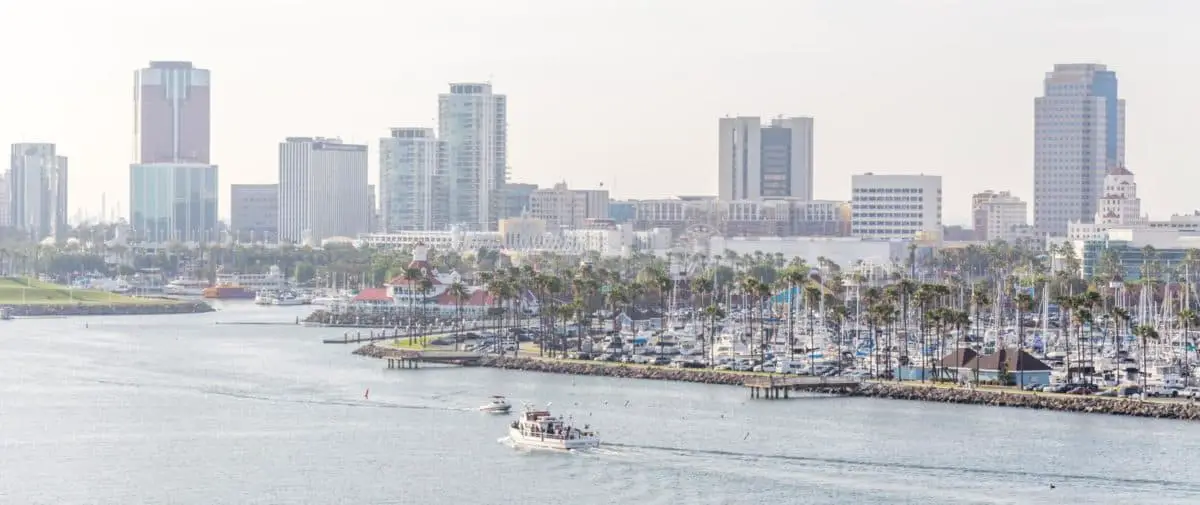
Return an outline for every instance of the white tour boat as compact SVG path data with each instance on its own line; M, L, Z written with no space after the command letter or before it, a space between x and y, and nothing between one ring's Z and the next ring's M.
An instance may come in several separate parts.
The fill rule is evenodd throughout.
M202 296L204 290L210 286L209 282L205 280L189 278L180 278L172 281L163 287L163 293L168 295L185 296Z
M497 395L492 397L491 403L479 407L479 411L490 413L508 413L511 409L511 404L502 396Z
M589 426L585 426L582 430L574 427L559 417L554 416L547 410L538 410L527 404L519 418L510 425L509 439L515 446L535 449L572 450L599 447L600 441L597 434L591 431Z

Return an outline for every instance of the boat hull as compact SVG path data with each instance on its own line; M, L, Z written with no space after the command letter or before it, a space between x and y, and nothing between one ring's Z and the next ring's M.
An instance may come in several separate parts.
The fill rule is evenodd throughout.
M509 439L515 447L533 449L565 451L594 448L599 447L601 441L597 438L582 437L573 439L563 439L539 437L525 436L518 429L509 428Z
M511 406L506 406L502 407L496 406L483 406L478 409L482 412L496 414L508 414L511 410Z

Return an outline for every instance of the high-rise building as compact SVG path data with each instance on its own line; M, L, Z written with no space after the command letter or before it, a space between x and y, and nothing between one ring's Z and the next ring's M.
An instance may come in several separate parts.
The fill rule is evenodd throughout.
M735 117L719 119L719 154L718 173L719 199L727 201L784 198L813 199L813 119L808 117L776 118L764 127L758 117Z
M8 168L0 172L0 227L7 227L12 226L10 220L10 189L8 181Z
M997 192L989 190L972 196L972 209L974 233L974 239L984 241L995 241L1002 240L1009 242L1027 235L1027 203L1019 198L1006 191Z
M279 193L277 184L232 184L231 189L231 201L230 228L235 240L242 242L258 242L273 243L278 242L278 228Z
M218 219L218 166L196 163L136 163L130 166L130 231L133 236L153 246L162 246L169 242L177 242L193 244L213 243L221 241Z
M1058 64L1044 78L1044 96L1035 98L1034 226L1038 233L1066 236L1069 221L1090 222L1095 215L1106 175L1112 166L1124 166L1125 104L1118 94L1118 82L1115 72L1100 64Z
M449 93L439 94L439 134L446 147L445 165L450 223L477 230L497 230L502 187L507 178L506 96L492 93L492 85L485 83L451 83Z
M447 230L450 224L449 180L444 170L446 164L444 159L446 152L444 143L439 141L432 128L393 128L389 137L380 139L380 191L382 228L384 232Z
M908 239L940 237L942 230L942 176L916 175L882 175L867 173L852 176L851 233L855 237L875 239Z
M134 99L135 163L171 163L208 164L210 148L210 74L208 70L196 68L189 62L175 61L156 61L135 72Z
M65 240L68 230L68 161L66 157L57 155L56 146L51 143L20 143L11 145L11 162L7 177L7 222L28 234L31 239L40 240L50 237L58 241Z
M367 231L369 220L367 213L368 166L366 145L346 144L336 138L308 137L291 137L279 144L279 217L278 232L280 240L298 244L319 245L321 241L334 237L354 237Z

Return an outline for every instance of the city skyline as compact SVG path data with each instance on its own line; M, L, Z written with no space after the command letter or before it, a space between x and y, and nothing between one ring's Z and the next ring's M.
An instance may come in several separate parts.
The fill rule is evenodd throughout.
M51 44L37 61L17 54L20 66L43 78L0 83L0 109L19 120L0 123L0 143L53 142L72 156L71 207L97 212L101 193L108 193L108 208L130 208L119 168L128 163L129 71L157 58L187 59L213 72L212 160L239 175L221 177L221 216L228 216L229 183L273 183L277 140L314 131L341 136L348 142L372 145L392 127L432 125L437 106L427 102L450 82L491 77L509 96L511 180L549 185L562 180L579 189L604 184L616 199L717 193L712 120L727 115L770 115L781 112L812 116L822 125L815 137L815 199L849 199L849 175L864 172L942 174L947 194L964 196L946 203L946 224L970 223L969 195L988 189L1006 190L1032 203L1033 138L1031 98L1041 94L1041 76L1056 63L1102 62L1121 74L1122 97L1130 101L1127 166L1142 177L1146 212L1160 217L1193 209L1182 184L1152 184L1200 161L1187 148L1185 114L1198 100L1184 86L1193 70L1177 54L1196 36L1172 24L1197 8L1183 3L1084 9L1030 4L900 7L880 1L867 17L836 6L807 7L778 4L781 13L805 19L806 36L795 40L769 34L754 42L716 45L669 23L665 28L679 36L677 58L662 59L661 51L635 52L656 31L638 24L620 44L600 44L594 23L626 16L622 9L601 9L585 17L572 9L546 7L537 17L575 32L570 44L549 48L519 37L499 40L480 53L416 59L422 73L363 64L368 56L329 58L347 44L374 45L386 31L371 19L331 48L286 36L266 41L237 34L273 15L273 10L251 6L237 13L222 5L189 18L186 24L234 34L221 45L165 35L181 26L140 22L141 36L95 37L95 29L72 23L61 48ZM424 6L415 13L426 25L413 33L445 31L496 42L494 27L473 25L471 33L446 22L449 10ZM83 8L79 15L119 33L134 26L102 9ZM752 24L745 15L724 13L720 18L730 33L747 32ZM301 79L302 61L316 58L329 67L319 79ZM689 23L703 27L717 22L710 7L700 6L688 16ZM518 23L512 12L481 4L478 14ZM143 20L169 17L170 6L146 3ZM647 18L668 20L669 4L644 8ZM85 39L102 38L103 56L90 47L65 51ZM622 74L639 76L626 83L603 78L617 64ZM26 28L18 25L0 35L4 42L15 43ZM792 71L761 64L787 54ZM328 17L298 13L294 23L306 26ZM979 20L1023 20L1018 30ZM378 181L376 145L371 147L371 181ZM15 13L35 17L40 7L22 4ZM66 76L82 74L92 79L82 88ZM152 55L142 47L146 39L159 40ZM888 93L867 92L882 81ZM877 62L871 66L853 65L858 58ZM628 121L645 113L660 119ZM565 118L585 118L564 129ZM955 36L955 48L938 41ZM900 54L895 64L878 64ZM275 49L292 45L287 55Z

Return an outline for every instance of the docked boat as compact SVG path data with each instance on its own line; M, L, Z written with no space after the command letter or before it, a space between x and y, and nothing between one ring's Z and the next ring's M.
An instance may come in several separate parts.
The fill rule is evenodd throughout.
M293 291L285 291L274 297L272 304L278 306L289 306L302 305L306 303L305 299Z
M276 298L276 292L272 290L261 290L256 293L254 301L256 305L272 305Z
M497 395L492 397L491 403L479 407L479 410L483 412L500 414L507 413L511 410L511 404L502 396Z
M547 410L539 410L527 404L520 417L510 425L508 438L515 446L534 449L573 450L599 447L600 443L598 435L585 425L583 430L576 428L561 418L553 415Z
M181 278L171 281L162 288L164 294L168 295L185 296L202 296L205 289L210 286L209 282L205 280L189 278Z
M209 299L252 299L256 297L255 292L240 286L217 286L204 289L202 293L204 298Z

